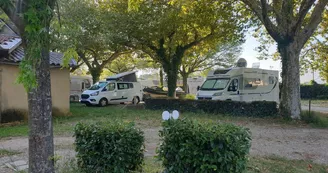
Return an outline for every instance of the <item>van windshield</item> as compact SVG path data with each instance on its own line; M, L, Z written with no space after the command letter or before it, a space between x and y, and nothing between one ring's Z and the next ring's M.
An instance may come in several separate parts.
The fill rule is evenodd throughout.
M227 85L230 80L231 79L225 78L221 78L219 79L207 79L204 83L200 89L203 90L221 90L225 89Z
M98 82L96 83L92 86L88 89L90 90L99 90L101 88L105 87L107 84L107 82Z

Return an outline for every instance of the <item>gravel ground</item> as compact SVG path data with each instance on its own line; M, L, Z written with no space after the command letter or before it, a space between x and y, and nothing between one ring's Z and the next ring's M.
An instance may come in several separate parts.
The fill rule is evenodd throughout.
M311 160L315 162L328 165L328 130L324 129L302 128L284 127L280 125L271 125L267 126L261 125L255 125L251 123L244 126L251 128L252 136L252 145L250 153L254 156L268 156L275 155L292 159L300 159ZM27 152L28 140L25 136L24 137L10 138L0 140L0 149L12 150L21 152L21 154L8 157L0 157L0 173L10 173L11 171L3 167L4 164L10 162L20 160L28 160ZM56 155L61 156L59 162L64 162L69 159L74 157L75 153L73 145L74 138L70 137L55 137L55 149ZM144 129L146 141L146 151L145 156L154 156L156 147L158 146L159 142L158 132L159 128L154 128L152 129Z

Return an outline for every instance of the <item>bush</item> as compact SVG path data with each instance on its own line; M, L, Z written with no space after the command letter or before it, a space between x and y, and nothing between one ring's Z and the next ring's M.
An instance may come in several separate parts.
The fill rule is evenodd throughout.
M309 98L316 99L328 99L328 85L320 84L315 84L311 85L301 85L300 90L301 94L301 98L304 99L311 99Z
M192 173L196 172L209 173L215 172L234 173L239 173L244 171L246 167L247 156L251 145L251 136L249 130L232 125L219 125L201 124L186 120L170 120L163 123L163 130L159 132L162 139L162 142L158 151L159 157L163 162L163 166L165 167L167 172L182 173Z
M15 109L8 109L6 110L2 112L1 111L0 119L0 123L7 123L19 121L27 121L28 117L27 115L27 111Z
M75 128L75 135L76 139L75 141L77 156L77 161L78 165L83 171L88 172L107 173L105 172L119 173L123 173L140 169L143 162L144 154L144 139L143 132L139 129L135 128L133 124L119 123L115 123L107 125L101 124L86 124L78 123Z
M181 99L191 100L195 100L196 98L196 96L192 94L186 94L186 95L181 97Z
M189 100L167 99L145 99L145 105L146 109L157 110L177 110L183 112L196 112L203 111L207 113L219 114L223 114L237 116L250 116L255 117L274 116L278 115L277 103L275 102L260 101L248 103L244 102L226 101L201 100Z

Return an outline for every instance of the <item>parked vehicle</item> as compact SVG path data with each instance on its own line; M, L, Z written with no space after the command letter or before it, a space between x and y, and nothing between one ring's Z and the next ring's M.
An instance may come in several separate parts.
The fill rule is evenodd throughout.
M80 97L83 92L92 86L92 77L90 76L77 76L71 75L70 78L70 101L73 102L77 102L81 99Z
M268 70L256 68L246 68L245 63L240 63L243 64L233 68L225 69L218 69L214 71L209 72L206 80L203 84L199 89L196 99L201 100L224 100L243 101L247 102L258 101L272 101L279 102L279 72L274 70Z
M87 90L82 93L80 102L86 104L87 106L94 105L105 106L110 103L117 103L132 102L133 104L137 104L141 101L143 96L142 89L140 83L136 81L135 72L126 72L108 78L104 81L100 81L95 84Z

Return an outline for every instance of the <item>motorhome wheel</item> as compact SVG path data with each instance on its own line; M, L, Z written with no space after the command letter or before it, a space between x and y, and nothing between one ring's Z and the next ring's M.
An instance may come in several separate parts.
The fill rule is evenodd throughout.
M99 106L103 107L107 105L108 103L107 99L103 98L99 101Z

